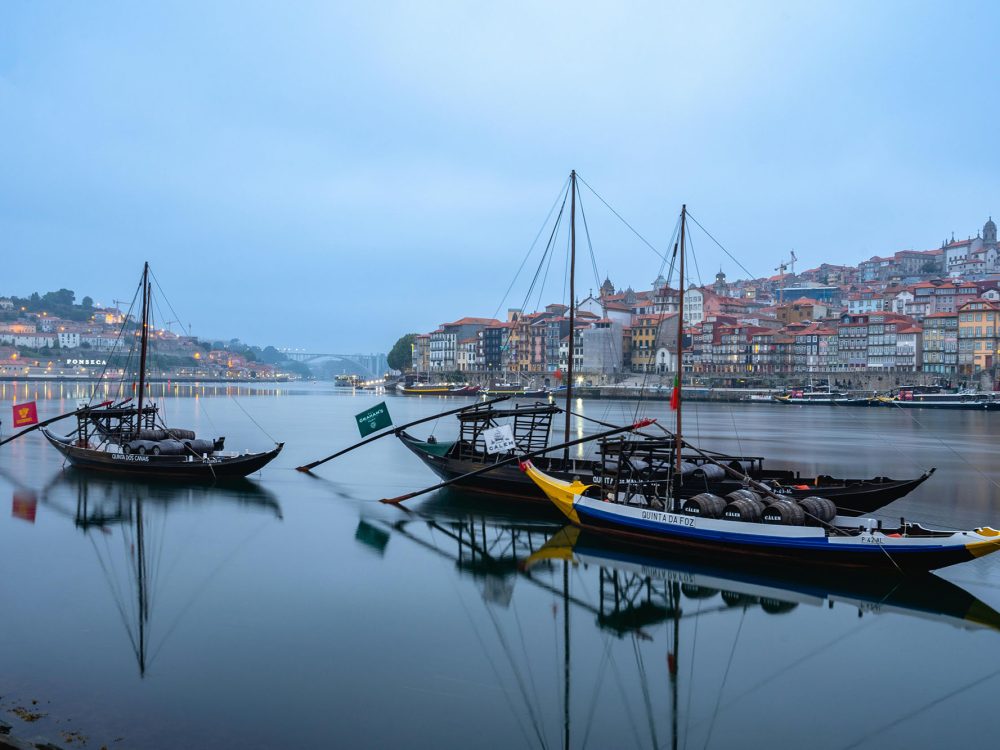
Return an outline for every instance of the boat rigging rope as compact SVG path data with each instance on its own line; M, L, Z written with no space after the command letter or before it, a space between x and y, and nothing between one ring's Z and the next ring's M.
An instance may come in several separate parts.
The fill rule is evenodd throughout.
M206 592L213 581L236 556L262 533L265 528L271 523L271 519L265 519L260 522L243 540L216 564L193 593L188 601L178 612L172 623L166 628L157 648L149 657L147 663L152 664L173 633L180 624L184 617ZM175 566L180 560L182 555L178 554L173 563ZM173 566L168 573L172 572ZM180 551L185 551L182 547Z
M747 274L748 279L756 278L754 274L752 273L742 264L706 229L698 221L689 211L687 216L735 263L742 270Z
M731 404L729 410L733 426L734 437L736 437L738 452L740 456L746 455L743 450L742 443L736 421L733 407ZM699 434L699 443L701 439Z
M633 631L631 640L644 702L646 708L647 720L651 737L652 747L659 748L659 743L657 737L655 722L653 718L653 708L650 693L648 676L642 656L637 633Z
M880 744L884 744L884 736L885 732L914 717L921 716L930 709L973 688L989 681L1000 675L1000 668L952 690L924 704L902 716L864 735L849 745L844 746L844 750L850 750L861 745L873 737L881 737Z
M876 621L874 618L868 618L855 628L839 635L817 648L808 651L790 663L758 681L742 692L728 700L721 708L726 709L740 702L742 698L751 695L760 695L760 689L781 677L791 670L812 659L824 653L844 641L857 635L873 626ZM695 726L700 725L700 720Z
M601 284L600 275L589 228L589 224L584 207L582 193L578 192L577 198L592 269L594 276L595 288L600 288ZM605 352L609 357L610 361L624 363L623 341L616 337L612 337L609 350ZM601 307L602 318L608 318L608 308L603 296L599 296ZM616 406L611 403L606 403L603 410L603 415L605 419L609 418L611 411ZM617 409L626 419L629 410L625 404L618 404ZM579 451L583 452L585 448L581 447ZM661 274L663 264L659 267ZM617 368L613 371L617 375Z
M541 270L541 266L544 266L544 272L542 276L541 284L538 285L538 294L535 305L533 306L536 311L541 307L541 299L545 289L545 287L551 266L554 253L548 253L548 261L546 262L544 255L540 265L539 270Z
M521 621L517 607L517 600L512 597L511 608L520 642L525 664L530 664L531 662L528 654L524 628ZM540 694L534 679L534 674L530 667L527 671L527 682L530 687L533 699L536 705L540 705L541 701Z
M88 400L88 405L92 403L97 393L97 389L104 380L105 376L124 337L124 330L131 317L141 286L141 280L127 312L123 317L121 325L118 330L118 334L99 377L92 387L90 396ZM123 368L123 373L126 371L134 350L135 343L133 340L130 353ZM119 384L119 397L121 396L122 386L123 379Z
M566 239L565 260L564 267L563 288L561 298L568 308L576 304L575 299L569 299L568 289L570 285L572 259L573 251L572 247L573 237L572 232L566 232ZM540 303L541 297L544 289L545 278L539 287L539 291L538 300L535 306L536 311ZM554 254L550 254L549 262L551 265L551 259Z
M667 257L658 250L630 224L588 183L578 173L577 176L578 181L587 187L623 224L641 241L658 256L666 262Z
M697 646L698 632L703 600L699 598L697 609L695 615L695 621L688 680L689 691L685 711L684 742L684 746L686 749L688 739L691 714L691 702L694 691L694 656Z
M135 641L123 603L125 599L120 588L116 586L117 580L112 577L103 557L97 546L93 536L88 534L89 539L92 545L108 586L111 591L113 600L120 616L127 635L133 648L134 653L138 656L138 646ZM103 539L109 561L111 555L109 539L106 535Z
M723 693L734 658L739 638L746 618L747 607L744 605L742 609L740 620L727 663L722 682L717 692L715 705L709 725L705 742L703 746L703 750L707 750L711 740L718 714Z
M458 587L456 579L452 579L456 596L471 626L472 631L476 637L487 660L496 678L498 685L504 696L521 732L527 741L526 746L530 744L530 736L510 694L505 685L496 663L490 654L482 635L474 620ZM511 667L525 702L530 723L540 747L546 748L547 744L544 737L539 720L526 694L518 672L514 667L511 659ZM495 617L489 607L484 604L493 622L495 629L500 633ZM509 660L510 654L505 643L501 637L501 643Z
M569 180L567 179L562 192L562 202L554 223L538 266L522 302L520 312L524 315L537 284L540 275L547 261L551 264L551 256L565 210L567 200L569 196ZM502 352L507 352L515 327L511 326L507 331L501 347ZM534 248L537 236L528 254L511 283L511 288L516 281L524 265ZM495 319L510 291L510 286L494 315ZM548 219L551 215L551 210L540 232L547 226ZM539 297L544 287L544 281L539 290ZM520 379L520 370L518 375Z
M950 445L939 437L935 431L926 427L912 414L912 410L903 407L893 401L892 404L897 409L908 414L912 421L924 430L928 432L938 443L956 456L964 463L988 482L996 489L1000 489L1000 484L972 463Z
M599 288L601 283L600 276L593 247L590 233L582 198L582 194L578 191L577 198L579 209L583 225L585 238L587 243L591 265L594 274L595 288Z
M700 268L697 260L697 256L694 250L693 234L688 232L687 239L688 250L694 264L699 287L703 287L705 286L702 278L700 274Z
M263 434L276 443L278 442L264 429L236 399L234 396L230 395L230 398L238 407L250 420L255 425L260 429Z
M167 297L154 272L150 269L149 273L156 287L174 318L174 321L177 322L181 329L187 336L191 336L190 327L183 324L180 317L174 309L168 297Z
M561 197L564 209L570 178L567 177L559 191L549 211L539 229L536 235L512 280L494 313L493 317L497 318L506 300L514 286L529 257L530 257L538 241L549 222L556 207L560 202Z
M631 709L631 703L628 699L628 696L623 678L617 662L612 658L610 663L616 684L622 697L622 704L625 710L626 715L635 740L635 747L640 747L642 743L639 736L639 732L637 723Z
M607 667L610 662L610 655L612 642L612 638L609 634L605 634L601 658L598 664L598 668L588 709L586 715L588 719L580 747L586 748L593 725L593 721L600 696L600 690L604 683L604 677ZM636 731L636 746L640 745Z

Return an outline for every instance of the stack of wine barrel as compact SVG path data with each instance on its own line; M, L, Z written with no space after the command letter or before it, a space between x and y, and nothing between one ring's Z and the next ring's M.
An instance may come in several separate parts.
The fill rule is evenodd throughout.
M716 519L721 518L749 522L801 526L805 525L818 526L830 523L838 513L835 503L826 498L811 496L799 500L789 497L763 496L749 489L739 489L723 497L710 493L700 493L686 500L681 508L685 514Z

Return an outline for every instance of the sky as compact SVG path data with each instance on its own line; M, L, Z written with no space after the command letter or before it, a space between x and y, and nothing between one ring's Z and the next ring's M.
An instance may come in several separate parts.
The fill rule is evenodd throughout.
M873 255L938 247L944 238L973 236L991 214L1000 215L996 36L1000 6L986 2L447 2L93 2L0 1L0 295L69 288L102 302L132 297L143 261L148 259L174 309L195 335L333 353L386 351L405 332L427 332L460 316L504 316L508 306L567 301L564 241L547 267L545 287L527 292L546 241L528 251L572 168L659 253L667 253L682 202L736 260L694 231L697 282L723 270L729 278L769 275L794 249L798 271L826 262L854 264ZM618 287L648 288L662 261L584 188L581 192L593 251L580 258L578 297L607 275Z

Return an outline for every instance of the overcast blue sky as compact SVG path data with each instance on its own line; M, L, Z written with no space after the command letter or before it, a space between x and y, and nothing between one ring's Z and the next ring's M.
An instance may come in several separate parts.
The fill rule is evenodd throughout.
M338 352L387 350L398 335L466 315L493 315L568 171L574 167L640 231L665 252L681 202L756 275L768 274L794 247L802 269L823 261L853 263L877 253L936 247L946 235L973 235L1000 205L997 159L998 5L968 2L438 3L228 2L56 2L1 0L0 16L0 295L68 287L102 301L132 293L143 259L150 259L174 306L197 335ZM643 288L655 276L660 262L584 194L598 267L617 284ZM696 234L699 269L706 278L722 267L732 279L745 274ZM563 301L563 284L550 281L544 301ZM588 261L581 272L581 289L595 285ZM525 283L506 302L522 302Z

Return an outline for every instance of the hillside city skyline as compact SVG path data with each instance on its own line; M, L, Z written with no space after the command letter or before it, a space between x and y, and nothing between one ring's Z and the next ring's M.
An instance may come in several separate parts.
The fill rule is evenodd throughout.
M853 266L825 262L804 270L794 271L794 255L767 278L729 280L721 270L711 284L686 283L684 295L684 373L735 379L799 374L880 371L923 373L944 380L959 378L994 388L1000 359L1000 249L992 215L975 235L963 240L947 239L931 250L901 250L885 256L873 256ZM573 348L573 372L607 381L618 381L634 374L665 374L677 371L677 321L681 293L660 274L647 288L620 287L606 277L596 293L591 289L583 300L577 298ZM566 304L550 303L539 309L508 308L505 319L465 316L413 337L413 368L418 372L490 374L511 373L561 377L570 363L570 323Z

